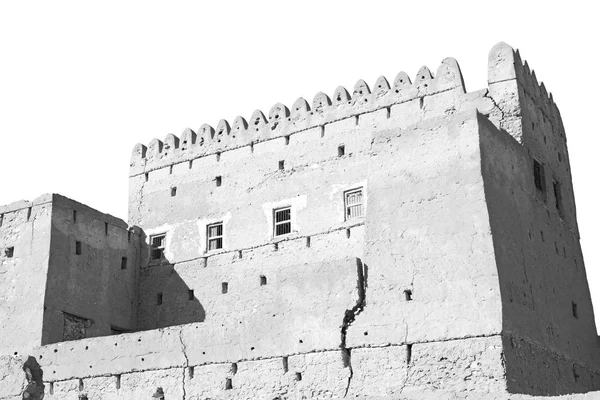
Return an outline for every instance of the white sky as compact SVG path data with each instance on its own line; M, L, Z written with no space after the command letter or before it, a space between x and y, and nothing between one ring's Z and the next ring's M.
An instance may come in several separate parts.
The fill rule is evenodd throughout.
M270 107L280 101L289 106L300 96L310 101L319 90L331 94L339 84L350 90L360 77L372 86L378 76L384 74L390 82L401 69L414 77L421 65L428 65L434 73L442 59L450 55L459 61L469 92L486 87L488 49L501 40L519 49L559 105L567 134L582 245L597 318L600 322L600 255L593 250L600 240L597 198L598 166L596 156L599 143L597 124L600 83L596 69L600 64L598 10L593 10L594 2L504 1L489 2L429 1L425 2L282 1L97 1L1 1L0 6L0 172L0 204L34 198L45 192L57 192L126 220L127 216L129 158L134 144L172 133L179 135L187 127L196 130L205 122L215 126L221 117L231 121L239 114L248 119L257 107L267 113Z

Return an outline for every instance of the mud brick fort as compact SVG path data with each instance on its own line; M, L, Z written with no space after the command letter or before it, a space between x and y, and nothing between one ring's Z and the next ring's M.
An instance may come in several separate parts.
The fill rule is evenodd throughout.
M90 400L111 399L438 399L511 399L600 391L600 348L580 244L565 132L557 106L533 71L510 46L500 42L488 55L488 88L466 93L459 66L453 58L444 59L434 75L424 66L412 81L403 71L391 82L380 76L372 87L360 79L351 93L341 86L330 96L319 92L310 103L300 97L290 108L278 103L266 115L258 110L249 118L209 125L135 146L130 163L129 223L54 193L0 207L0 399ZM599 398L590 393L567 398Z

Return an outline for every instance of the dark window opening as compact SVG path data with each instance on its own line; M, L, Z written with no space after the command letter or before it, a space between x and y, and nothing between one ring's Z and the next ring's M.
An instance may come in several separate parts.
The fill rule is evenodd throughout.
M81 377L78 381L79 391L82 391L84 388L83 378L82 380ZM81 399L81 396L80 397Z
M120 389L121 385L121 375L119 374L115 376L116 380L116 389Z
M173 172L173 165L170 165L169 168L169 174L172 174Z
M226 282L222 282L222 294L224 294L228 293L228 283Z
M188 367L188 373L189 379L193 379L194 377L194 367L192 366L190 367Z
M306 240L306 247L311 247L311 237L307 237Z
M230 378L226 378L225 386L225 390L231 390L233 388L232 385L232 379Z
M238 364L236 363L232 363L231 366L231 373L234 375L236 375L238 371Z
M108 236L108 233L109 225L106 221L105 223L105 236Z
M149 173L145 173L145 181L148 182L149 178Z
M406 360L407 364L410 364L412 356L412 344L407 344L406 349Z
M175 197L177 193L177 187L172 187L171 190L171 197Z
M344 145L340 145L339 147L338 145L338 157L344 156L345 154L345 147Z
M78 211L74 210L72 212L72 218L74 223L78 222L77 221L77 212Z
M75 254L77 255L81 255L82 253L82 245L80 241L76 241L75 246Z
M121 262L121 269L123 270L127 269L127 257L122 257Z
M288 358L286 355L282 360L284 373L287 373L289 369L288 366Z
M573 302L572 303L572 313L574 317L578 319L578 313L577 304Z
M296 372L295 375L295 380L297 381L301 381L302 379L302 374L300 372Z
M238 252L238 257L239 259L243 258L243 252L244 251L240 250Z
M218 163L221 159L221 154L222 153L218 152L216 154L216 160Z
M188 290L188 300L190 301L194 300L195 296L194 294L194 290Z
M32 207L29 207L28 210L27 217L27 221L29 221L31 216L32 211Z
M288 135L289 136L285 136L285 145L289 145L290 141L290 136Z
M5 256L8 258L12 258L14 255L14 247L12 246L5 249Z
M534 159L533 171L534 173L534 182L536 189L542 192L544 192L545 188L544 187L544 175L543 164L542 164L538 161Z
M406 302L407 301L411 301L412 299L412 291L410 290L404 290L404 294Z
M156 297L157 306L158 305L162 305L163 303L163 293L158 293Z
M283 208L274 210L274 236L279 236L291 233L291 207L287 207Z
M284 170L285 165L285 161L284 160L280 160L278 163L278 166L279 170Z
M161 234L155 235L150 236L150 243L151 251L150 256L151 260L160 260L164 258L164 254L166 243L166 234Z
M4 214L0 214L0 228L3 224Z
M192 169L193 167L193 160L190 160L189 163L189 169Z
M222 178L221 176L217 176L216 178L215 176L215 182L217 187L220 187L222 184Z
M63 341L73 340L77 340L82 339L87 337L87 330L93 323L93 321L89 319L75 315L69 313L63 312Z
M260 277L260 285L262 286L267 285L267 280L266 276L262 275Z
M553 188L555 200L555 206L560 216L563 216L562 195L561 192L561 185L558 181L553 181Z
M207 247L208 251L217 250L223 248L223 225L221 222L213 224L207 226Z
M351 232L350 228L347 228L346 231L346 237L349 238L351 237Z

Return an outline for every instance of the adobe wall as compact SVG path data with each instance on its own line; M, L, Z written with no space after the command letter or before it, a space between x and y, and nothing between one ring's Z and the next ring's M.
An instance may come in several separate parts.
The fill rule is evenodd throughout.
M509 389L514 392L537 394L556 394L600 389L600 348L598 344L593 309L577 233L573 231L554 205L554 194L549 189L544 197L534 185L532 153L506 133L499 131L484 118L480 118L481 138L482 168L502 297L504 343ZM540 369L539 364L549 365L549 369ZM574 317L573 303L578 308Z
M139 231L129 231L127 224L121 220L59 195L53 195L52 231L50 263L45 294L45 313L43 335L43 344L69 340L65 336L65 312L89 320L85 328L85 337L111 335L111 326L120 330L135 330L137 325L137 292L139 269ZM81 255L76 255L76 244L81 241ZM126 257L126 265L122 265L122 257Z
M42 328L44 316L44 292L49 260L52 200L51 195L43 195L33 201L22 201L0 207L0 305L0 354L19 353L21 349L40 345L42 341ZM13 256L9 258L6 253L9 246L14 248Z

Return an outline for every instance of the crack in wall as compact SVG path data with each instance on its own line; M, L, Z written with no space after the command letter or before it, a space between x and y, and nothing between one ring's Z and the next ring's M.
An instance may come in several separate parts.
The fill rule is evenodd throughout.
M185 383L187 370L189 367L189 360L186 352L187 348L183 340L182 336L182 332L181 328L178 332L178 337L180 341L182 348L182 353L185 359L185 365L183 369L182 367L182 389L183 395L182 400L186 400L186 381Z
M365 276L366 276L367 266L363 266L362 260L357 259L357 284L358 298L353 308L345 311L345 313L341 329L341 340L340 347L342 354L344 366L349 368L350 373L344 395L343 397L346 397L349 391L353 376L353 370L351 362L351 349L346 346L347 331L349 327L363 310L366 305L366 285L367 287Z

